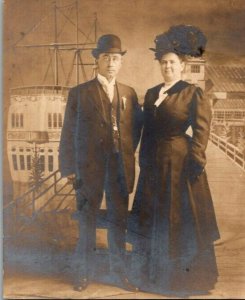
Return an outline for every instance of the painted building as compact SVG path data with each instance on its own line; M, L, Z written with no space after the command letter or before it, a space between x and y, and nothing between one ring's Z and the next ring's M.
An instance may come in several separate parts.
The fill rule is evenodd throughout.
M245 67L237 66L215 66L207 65L205 71L206 87L206 91L210 98L211 99L213 112L212 129L214 133L223 138L234 145L239 146L240 150L243 151L245 147L242 146L245 140Z
M60 136L63 123L64 114L69 87L53 86L34 86L32 87L26 87L16 88L11 90L11 102L8 115L7 150L11 174L13 181L24 182L28 182L32 166L32 162L35 153L38 153L40 166L44 178L58 169L58 156Z

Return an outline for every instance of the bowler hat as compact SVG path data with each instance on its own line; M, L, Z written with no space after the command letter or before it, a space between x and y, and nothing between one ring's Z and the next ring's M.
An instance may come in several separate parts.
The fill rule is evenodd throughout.
M100 37L97 43L97 48L96 48L92 50L92 55L96 58L98 58L99 54L104 53L118 53L122 55L123 55L128 51L122 51L121 46L121 41L119 37L115 35L111 34L107 34Z

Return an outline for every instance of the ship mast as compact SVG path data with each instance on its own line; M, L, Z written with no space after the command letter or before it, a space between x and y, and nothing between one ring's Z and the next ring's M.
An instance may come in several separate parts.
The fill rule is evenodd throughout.
M94 39L96 43L97 40L97 13L95 13L95 38Z
M78 1L76 1L76 36L77 48L78 49L79 37L78 26ZM79 84L79 54L78 50L77 50L76 53L76 83Z
M59 56L60 51L73 51L74 53L72 68L68 75L67 84L70 80L71 74L73 71L74 65L76 66L75 75L76 80L76 84L80 84L80 68L82 71L83 78L86 82L87 78L84 66L94 66L94 62L92 63L83 63L81 55L81 52L94 49L97 39L97 15L95 12L95 20L93 24L94 28L94 38L89 38L79 27L79 13L78 0L74 3L64 7L75 7L76 11L76 19L74 23L67 15L65 15L61 10L62 7L57 6L57 2L58 1L54 0L53 5L53 14L54 22L53 20L54 28L54 43L32 44L26 44L18 45L20 41L15 44L15 47L36 48L47 48L53 50L54 76L54 86L60 86L59 69ZM57 12L61 13L66 20L70 22L75 28L76 34L76 39L74 43L60 43L58 40L58 31ZM83 43L79 43L79 33L86 37L86 41ZM45 75L44 80L45 81L47 75L52 62L50 62ZM42 19L34 29L36 30L43 20ZM33 33L33 30L29 31Z
M55 72L55 86L57 86L59 85L58 70L58 48L56 45L54 48L54 52ZM56 0L54 2L54 41L57 46L58 41L57 32L57 9Z

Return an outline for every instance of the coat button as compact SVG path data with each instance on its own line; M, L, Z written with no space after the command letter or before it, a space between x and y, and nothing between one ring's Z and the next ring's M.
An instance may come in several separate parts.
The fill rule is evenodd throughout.
M102 121L100 124L101 127L104 127L104 123Z
M101 138L100 141L101 144L105 141Z

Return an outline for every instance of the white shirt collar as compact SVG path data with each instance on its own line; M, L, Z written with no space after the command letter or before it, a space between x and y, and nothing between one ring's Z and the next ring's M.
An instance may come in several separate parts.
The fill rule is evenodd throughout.
M99 81L102 85L113 86L115 85L116 78L114 78L109 82L106 77L105 77L102 75L98 73L97 76L97 77Z

